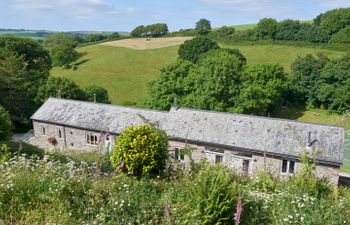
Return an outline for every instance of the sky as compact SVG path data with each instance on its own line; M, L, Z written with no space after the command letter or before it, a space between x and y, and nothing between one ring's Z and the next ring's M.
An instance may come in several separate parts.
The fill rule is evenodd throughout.
M144 24L161 23L167 23L171 31L188 28L193 28L195 24L199 19L204 18L209 19L212 23L212 27L219 27L225 25L234 25L254 23L258 22L261 18L270 17L280 20L289 18L305 20L312 19L321 13L331 9L345 7L350 7L350 0L0 0L0 28L8 28L41 29L59 31L75 31L79 30L92 31L129 31L138 25Z

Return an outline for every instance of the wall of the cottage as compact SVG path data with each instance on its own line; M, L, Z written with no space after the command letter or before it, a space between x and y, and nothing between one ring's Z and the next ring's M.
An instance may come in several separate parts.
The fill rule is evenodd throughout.
M74 128L57 125L33 121L34 136L31 143L42 148L50 150L54 149L63 151L64 150L74 150L89 151L98 150L107 151L109 145L109 151L113 148L114 144L115 136L112 135L108 141L105 140L105 134L103 134L101 139L101 133L98 132L88 131L81 129ZM96 137L103 141L97 145L92 145L87 143L87 133L98 136ZM57 140L57 144L58 145L54 146L48 142L48 137L53 137ZM62 133L62 138L59 138L59 128ZM45 135L43 135L42 127L45 127Z
M268 154L265 158L263 155L253 154L242 154L243 152L238 149L234 150L220 149L220 153L218 153L223 155L223 160L222 164L234 170L238 173L242 173L241 168L238 169L235 160L240 159L249 161L249 168L248 175L253 176L258 173L266 170L267 172L272 174L273 176L282 180L286 180L290 174L282 174L282 162L283 158L270 156ZM316 173L317 177L322 178L327 178L332 185L337 185L339 180L339 167L335 167L323 165L316 165ZM210 151L211 147L202 146L198 145L190 144L186 146L192 149L192 159L197 163L203 160L208 160L207 157L206 152ZM170 154L173 154L173 149L177 148L181 149L186 147L185 143L173 141L170 141L169 144ZM299 162L295 162L295 173L302 170L302 164ZM190 161L190 157L185 155L185 159L180 163L183 163L186 168Z

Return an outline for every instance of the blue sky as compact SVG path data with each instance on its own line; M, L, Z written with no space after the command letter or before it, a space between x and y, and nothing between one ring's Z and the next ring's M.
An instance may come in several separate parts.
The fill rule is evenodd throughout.
M164 22L169 25L170 30L177 30L183 28L191 28L201 18L206 18L212 21L212 25L216 27L224 25L235 25L240 24L255 23L264 17L272 17L278 20L282 20L287 18L298 19L312 19L320 13L334 8L345 7L350 7L350 0L172 0L63 0L0 0L0 28L9 28L42 29L63 31L80 30L129 31L137 25Z

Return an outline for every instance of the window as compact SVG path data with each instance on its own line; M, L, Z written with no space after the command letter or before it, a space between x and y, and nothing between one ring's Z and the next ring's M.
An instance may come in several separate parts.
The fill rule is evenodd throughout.
M216 155L215 158L215 164L221 164L223 161L223 156L221 155Z
M184 152L178 148L176 148L174 149L175 153L174 157L176 161L183 161L185 158Z
M59 139L62 139L63 137L62 133L62 129L60 128L58 128L57 131L58 131L58 135Z
M250 157L248 156L234 155L232 156L231 157L231 165L230 165L238 174L245 175L250 175L252 172L252 166L253 160L251 156Z
M212 150L208 150L204 152L207 159L210 163L215 164L219 164L223 163L224 159L224 155L223 151L215 150L216 149Z
M87 133L86 137L87 143L87 144L92 145L98 145L98 139L96 134L91 133Z
M294 161L286 160L282 160L282 164L281 173L284 174L294 174L295 170L295 163Z
M43 136L46 136L46 127L42 125L41 127L41 131Z

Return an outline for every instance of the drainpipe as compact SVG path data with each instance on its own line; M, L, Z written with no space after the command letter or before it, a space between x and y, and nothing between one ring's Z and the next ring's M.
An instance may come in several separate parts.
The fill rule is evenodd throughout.
M64 140L64 145L66 151L67 149L67 144L66 135L66 131L65 126L63 126L63 130Z

